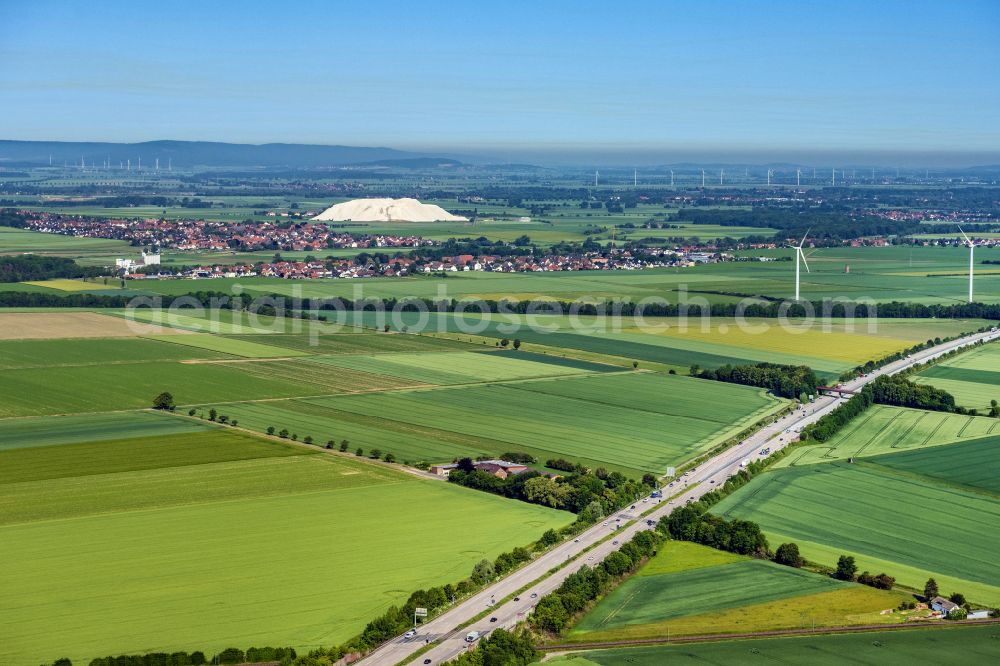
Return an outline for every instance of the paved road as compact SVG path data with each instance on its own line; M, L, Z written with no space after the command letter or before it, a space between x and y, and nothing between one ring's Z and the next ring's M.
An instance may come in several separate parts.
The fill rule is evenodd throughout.
M648 529L647 520L657 521L677 508L713 489L739 470L741 461L763 458L762 450L769 447L772 452L782 448L797 437L796 432L835 408L845 399L823 396L803 408L772 423L737 445L704 462L664 489L664 494L670 496L689 488L675 500L643 499L632 508L620 511L606 521L591 528L574 539L562 544L419 628L419 633L411 639L396 637L363 659L364 666L393 666L403 661L427 642L442 642L409 663L422 664L426 658L433 664L441 664L473 646L464 638L470 630L484 634L498 627L510 628L527 617L539 598L557 588L567 576L585 565L594 566L641 530ZM987 332L952 341L915 354L843 385L844 389L857 390L880 375L895 373L963 346L1000 337L1000 332ZM496 603L539 578L552 568L574 557L612 533L615 537L597 546L554 574L530 587L517 598L502 604ZM489 615L460 630L456 628L486 610L491 611ZM650 514L631 524L626 523L652 508Z

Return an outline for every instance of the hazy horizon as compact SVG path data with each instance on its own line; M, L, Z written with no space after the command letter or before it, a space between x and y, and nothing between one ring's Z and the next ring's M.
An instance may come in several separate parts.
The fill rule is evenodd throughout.
M108 0L97 13L91 3L6 0L0 3L0 126L10 139L133 142L161 139L392 147L403 150L489 156L503 161L635 166L686 161L908 166L971 166L1000 163L1000 3L976 0L956 6L930 1L845 2L779 1L761 8L734 2L625 2L610 6L589 2L514 3L475 9L449 1L426 6L387 0L365 3L303 2L280 6L261 1L144 6Z

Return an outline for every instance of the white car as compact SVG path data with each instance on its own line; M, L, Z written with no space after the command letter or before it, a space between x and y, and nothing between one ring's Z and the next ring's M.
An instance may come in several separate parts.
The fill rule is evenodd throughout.
M408 639L412 638L417 635L415 634L417 633L415 629L411 629L404 633L403 637L404 639Z

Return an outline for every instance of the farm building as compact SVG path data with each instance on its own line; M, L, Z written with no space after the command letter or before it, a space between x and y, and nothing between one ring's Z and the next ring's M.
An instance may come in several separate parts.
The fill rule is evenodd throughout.
M523 473L529 469L524 465L501 460L483 460L474 463L474 468L478 470L485 471L498 478L505 479L511 475ZM433 474L447 477L453 469L458 468L457 464L452 463L446 464L432 465L428 470Z
M528 470L527 466L521 464L513 463L501 460L487 460L475 462L475 469L485 471L498 478L505 479L509 476L522 473Z
M958 604L939 596L933 598L930 603L930 606L932 610L939 612L946 616L959 608Z

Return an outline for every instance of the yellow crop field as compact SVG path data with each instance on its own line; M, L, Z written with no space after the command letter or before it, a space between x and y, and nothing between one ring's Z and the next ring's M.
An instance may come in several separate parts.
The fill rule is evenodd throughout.
M696 321L684 331L674 326L656 333L661 335L715 344L785 353L794 356L812 356L860 364L870 359L880 358L910 346L906 340L869 335L863 332L823 331L818 324L812 329L801 331L792 327L784 328L772 322L767 323L748 321L747 327L739 327L731 323L714 323L704 332Z

